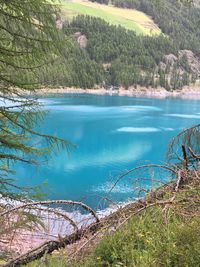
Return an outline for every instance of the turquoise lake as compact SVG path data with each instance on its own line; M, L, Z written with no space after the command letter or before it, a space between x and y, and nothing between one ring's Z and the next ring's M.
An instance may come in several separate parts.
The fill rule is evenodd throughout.
M67 199L80 200L85 202L93 207L97 207L101 197L107 195L118 175L129 169L144 163L164 163L168 143L171 138L184 128L200 122L200 101L173 99L151 99L116 96L80 95L63 94L58 96L42 98L40 101L44 105L44 109L49 111L45 118L43 123L37 130L43 133L54 135L68 140L77 145L76 149L71 149L70 154L66 150L62 150L52 156L48 163L43 163L36 167L19 164L16 165L17 176L19 185L36 185L48 180L48 186L43 187L49 199ZM134 197L131 179L125 179L118 184L109 195L112 200L118 202L125 201L129 198ZM36 138L35 143L39 143L41 138Z

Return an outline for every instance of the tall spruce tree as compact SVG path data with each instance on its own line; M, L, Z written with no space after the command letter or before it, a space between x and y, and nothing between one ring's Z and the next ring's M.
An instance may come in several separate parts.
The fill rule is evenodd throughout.
M63 41L59 31L56 26L56 20L58 12L57 7L46 0L14 0L10 1L6 0L0 0L0 194L3 196L10 196L17 197L18 195L13 192L16 187L9 178L9 176L13 163L17 162L28 163L35 163L38 156L45 156L57 144L65 145L68 143L56 137L44 135L34 131L35 125L42 119L44 115L36 98L32 97L35 90L41 87L41 75L48 67L48 63L54 62L61 57ZM38 135L45 140L44 145L42 148L33 144L32 139L34 135ZM42 81L43 86L47 83L50 81Z

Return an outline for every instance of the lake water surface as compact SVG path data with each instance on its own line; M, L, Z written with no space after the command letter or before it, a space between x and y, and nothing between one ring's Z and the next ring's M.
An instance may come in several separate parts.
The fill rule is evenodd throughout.
M49 160L49 162L36 167L18 164L16 168L19 185L36 185L48 180L48 186L44 189L50 199L65 199L82 200L94 207L99 203L99 197L107 194L112 186L118 175L124 171L134 167L145 162L162 163L165 159L165 154L167 145L171 138L184 128L200 122L200 101L173 99L150 99L112 96L82 95L76 95L65 94L57 96L44 98L40 100L44 105L44 109L49 111L42 126L37 128L40 132L57 136L68 140L77 145L76 149L72 149L69 154L66 150L61 150ZM109 196L115 201L124 201L134 196L131 179L125 179L113 189ZM40 142L40 138L36 138L35 143Z

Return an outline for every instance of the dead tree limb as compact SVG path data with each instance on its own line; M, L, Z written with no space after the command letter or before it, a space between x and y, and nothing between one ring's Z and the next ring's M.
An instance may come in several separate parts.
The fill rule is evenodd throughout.
M46 254L49 254L56 250L63 248L68 245L72 244L80 240L83 235L86 231L95 232L96 232L98 228L98 224L93 224L93 225L85 229L86 230L81 229L75 232L70 235L63 237L61 241L49 241L44 243L40 246L16 258L3 265L3 267L10 267L21 266L28 263L40 258Z
M177 174L176 186L175 187L172 198L171 197L171 201L174 201L176 197L176 195L179 189L181 182L183 178L181 174L182 172L179 170Z
M95 218L96 222L99 222L99 219L95 212L92 208L81 202L72 201L62 200L53 200L51 201L43 201L31 202L20 205L17 206L7 210L1 213L0 212L0 217L17 211L21 209L32 208L35 206L43 205L60 204L67 205L78 206L82 207L82 208L90 213Z
M164 169L173 173L174 174L176 174L176 170L174 170L174 169L164 165L154 164L146 164L148 165L144 165L137 167L136 167L125 172L119 176L109 191L109 193L112 192L112 191L120 180L129 174L140 169L149 168L159 168Z
M183 162L186 169L188 170L188 159L186 150L185 145L181 145L183 156L184 161Z
M55 209L54 210L52 209L38 207L34 207L34 210L44 211L45 212L52 213L63 218L71 224L76 232L78 229L78 227L74 220L73 220L63 212L61 212Z
M200 155L195 154L191 147L188 147L188 149L192 157L198 160L200 160Z

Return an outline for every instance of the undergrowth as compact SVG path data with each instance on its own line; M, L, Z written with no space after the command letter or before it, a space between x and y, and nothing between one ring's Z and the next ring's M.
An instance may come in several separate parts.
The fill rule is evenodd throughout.
M200 214L200 186L196 183L179 191L176 197L176 201L172 205L166 206L156 206L146 209L143 213L132 218L121 228L114 233L107 234L99 243L90 255L82 255L82 259L79 259L73 262L67 263L67 258L64 251L53 255L46 259L48 262L48 266L57 267L115 267L160 267L164 266L175 267L196 267L200 266ZM34 267L38 266L38 261L28 266ZM39 266L46 266L45 263Z

